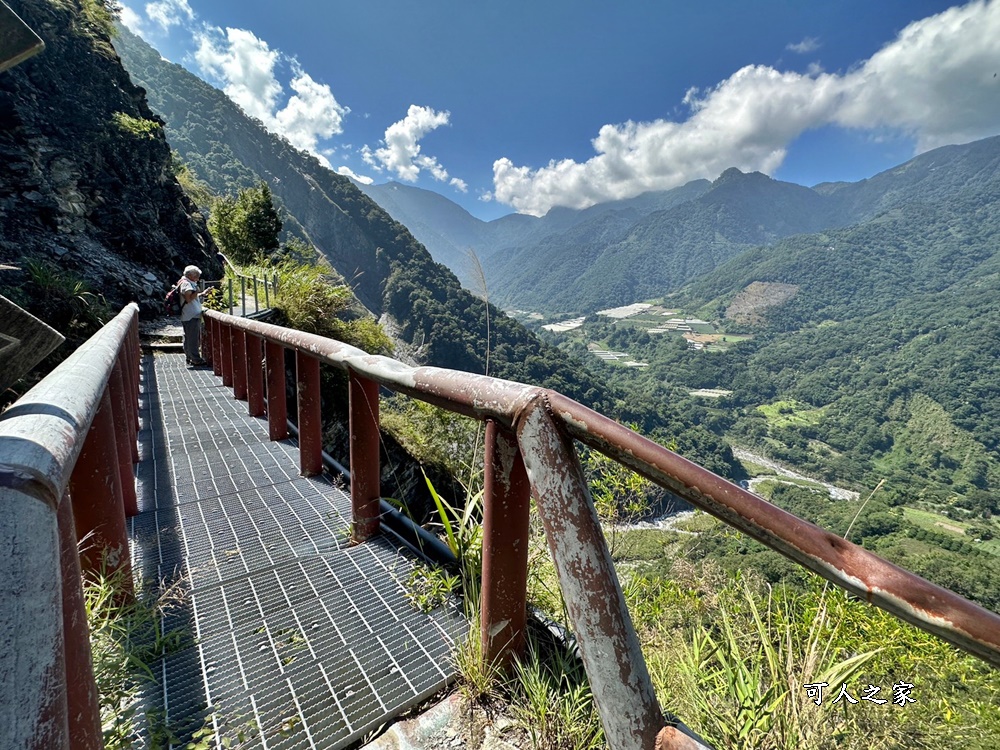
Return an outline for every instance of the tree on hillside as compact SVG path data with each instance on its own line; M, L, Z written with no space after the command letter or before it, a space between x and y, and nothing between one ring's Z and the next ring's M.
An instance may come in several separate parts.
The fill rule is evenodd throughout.
M214 202L208 224L209 230L224 252L237 263L248 264L259 260L279 247L278 235L282 227L282 223L274 206L271 192L266 183L262 182L257 186L240 191L236 198L222 197Z

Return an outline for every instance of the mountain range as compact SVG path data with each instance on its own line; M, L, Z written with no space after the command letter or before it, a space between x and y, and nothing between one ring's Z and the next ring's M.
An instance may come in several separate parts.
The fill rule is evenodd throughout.
M353 186L351 181L323 167L314 157L293 148L287 141L267 131L261 123L245 115L228 97L182 68L163 59L153 48L122 26L114 42L131 77L144 87L152 108L164 118L167 137L180 158L216 195L228 195L265 179L282 211L287 230L308 240L348 282L361 303L396 333L400 343L412 346L412 357L429 363L445 364L436 351L447 338L430 335L434 316L448 317L438 307L454 296L466 308L477 308L481 323L464 323L469 328L486 327L484 304L462 289L447 267L436 264L410 233ZM416 273L427 281L422 291L430 300L425 316L412 315L409 285L403 280ZM461 368L483 370L486 345L481 352L464 353L451 362ZM525 342L532 337L524 331Z
M464 209L438 193L392 181L381 185L357 183L358 188L409 229L438 262L448 265L466 285L482 283L473 272L476 263L470 257L470 253L475 255L479 263L484 264L494 255L513 253L521 248L531 246L549 236L572 230L576 226L611 215L616 216L615 221L634 222L657 210L663 210L696 197L707 190L711 184L706 180L700 180L672 190L649 192L632 199L603 203L581 210L554 207L542 218L514 213L489 222L477 219Z
M372 313L396 344L395 356L405 361L481 373L553 388L595 409L651 430L666 429L665 440L676 440L687 456L725 475L738 476L741 471L720 436L698 425L674 399L668 405L631 400L571 355L541 339L485 299L466 290L448 267L436 261L411 232L362 192L351 180L324 167L315 157L299 151L247 116L224 94L162 56L123 26L113 41L131 78L145 89L151 108L163 118L165 132L181 163L217 195L228 195L266 180L284 217L286 230L310 242L350 284L359 301ZM542 225L532 217L510 216L489 230L493 238L529 236ZM441 200L424 192L402 191L448 216L462 216ZM553 219L566 227L580 220L580 212L557 212ZM608 211L610 207L597 207L582 214L585 218Z
M699 180L669 191L647 193L633 199L601 204L584 210L554 209L541 218L513 215L484 223L441 195L397 183L359 187L414 233L438 261L449 265L467 285L473 282L468 271L470 250L481 260L492 299L506 307L558 313L581 313L666 295L751 247L769 245L785 237L856 225L894 208L919 203L932 203L991 179L997 168L995 138L974 143L943 147L921 155L904 164L857 183L825 183L809 188L730 168L713 182Z
M357 298L380 322L396 343L396 356L407 361L482 373L553 387L595 408L609 409L615 401L602 381L552 345L542 342L522 325L462 287L453 272L435 261L411 233L359 190L351 180L324 167L315 157L298 150L242 112L226 95L167 59L126 28L120 26L113 43L132 79L145 90L151 107L163 118L166 135L179 160L216 195L228 195L266 180L283 216L286 230L310 242L349 283Z
M817 186L805 205L834 206L834 218L856 217L856 223L789 236L742 251L668 296L666 304L712 322L741 342L692 353L677 336L647 334L642 327L588 321L579 337L584 341L603 341L650 365L644 370L620 375L637 395L651 392L662 383L730 391L718 413L728 440L753 447L811 473L868 490L878 486L896 502L947 511L959 520L1000 514L995 488L1000 487L1000 264L1000 138L934 150L862 183ZM741 183L764 182L758 176L732 175Z

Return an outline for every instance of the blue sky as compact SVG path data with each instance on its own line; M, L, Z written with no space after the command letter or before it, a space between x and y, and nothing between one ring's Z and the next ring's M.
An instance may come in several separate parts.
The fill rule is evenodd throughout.
M243 109L341 173L378 183L394 180L439 192L485 220L515 211L540 215L554 206L580 207L716 176L731 165L806 185L868 177L930 148L1000 134L1000 0L977 0L960 6L929 0L758 0L682 0L495 0L485 3L456 0L267 0L124 0L123 21L167 57L227 92Z

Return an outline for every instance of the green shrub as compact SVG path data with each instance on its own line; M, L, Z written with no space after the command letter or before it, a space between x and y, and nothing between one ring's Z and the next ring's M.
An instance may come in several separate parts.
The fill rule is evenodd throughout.
M113 573L107 574L102 571L84 580L84 596L89 628L95 680L98 690L104 745L109 750L127 750L137 738L135 722L137 711L141 710L140 695L142 685L157 681L152 669L156 659L190 645L182 631L163 632L164 612L176 602L178 594L176 588L168 587L147 591L138 583L136 596L130 599L120 596L128 569L120 568Z
M278 276L277 292L270 296L271 308L279 315L276 324L330 338L352 345L370 354L391 354L394 345L377 322L357 305L350 290L327 265L304 264L288 258L276 263L261 262L255 265L242 265L237 268L245 276L270 279ZM224 310L227 293L223 290L221 300ZM265 301L262 296L258 301L262 307ZM234 279L237 288L240 280Z
M114 22L120 17L121 5L115 0L81 0L80 7L84 17L103 34L109 38L114 38L119 34Z
M55 264L47 261L28 260L23 264L29 280L38 290L28 296L33 300L32 311L61 333L71 335L89 336L113 317L104 297L93 291L87 282Z
M115 112L112 116L114 122L122 131L138 138L151 139L155 138L157 133L162 132L162 124L156 121L147 119L134 117L122 112Z

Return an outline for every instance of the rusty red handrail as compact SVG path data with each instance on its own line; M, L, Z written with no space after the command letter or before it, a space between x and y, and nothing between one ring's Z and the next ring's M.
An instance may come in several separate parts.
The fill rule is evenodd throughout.
M349 371L352 387L366 380L491 425L487 459L488 473L481 636L483 649L491 658L506 659L522 640L510 613L524 608L522 554L525 545L527 504L518 488L517 472L526 471L559 576L560 583L610 747L617 748L682 747L688 741L671 727L665 728L641 651L572 440L577 440L614 459L839 586L990 663L1000 667L1000 616L783 510L557 392L501 379L432 367L411 367L387 357L370 355L349 345L311 334L209 311L206 322L224 342L236 331L260 337L267 343L269 381L285 348L293 350L301 361L315 360ZM223 351L222 373L241 364ZM370 529L371 518L354 519ZM508 513L500 525L497 513Z
M0 653L0 705L18 708L5 712L0 727L0 747L48 748L92 750L104 747L81 583L81 561L86 571L103 565L129 572L129 550L125 530L126 502L131 513L136 513L132 462L138 455L135 440L138 417L138 306L131 304L0 416L0 546L9 552L0 556L0 575L8 592L0 601L0 633L4 633L4 646ZM76 540L89 535L89 551L81 559Z

